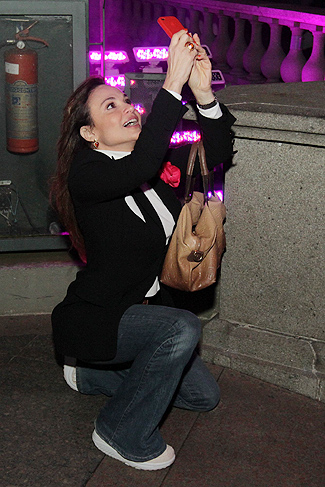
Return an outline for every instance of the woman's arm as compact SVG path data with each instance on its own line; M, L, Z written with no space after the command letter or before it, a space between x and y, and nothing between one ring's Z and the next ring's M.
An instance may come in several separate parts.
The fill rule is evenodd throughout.
M170 90L180 93L191 72L196 52L189 51L185 44L189 38L185 30L177 33L171 39L169 50L167 75L163 87L153 104L152 110L131 154L117 161L110 159L103 163L103 157L86 154L77 156L70 172L69 179L69 188L73 195L74 201L89 203L107 200L123 196L154 176L159 169L164 159L173 132L178 122L185 111L180 101L166 91Z
M235 121L235 117L230 113L226 106L221 104L220 106L223 113L222 117L215 119L210 119L199 114L198 115L198 121L200 126L203 142L206 153L208 169L212 170L216 166L225 162L233 155L233 134L231 130L231 127ZM191 145L188 145L169 150L166 157L172 164L180 168L183 177L186 172L187 162ZM194 176L200 172L199 162L197 157L193 172Z
M77 155L71 167L69 178L69 188L76 203L90 203L117 198L125 195L153 177L158 171L164 159L169 146L171 136L182 115L186 110L178 100L165 90L163 88L158 94L146 122L131 154L117 160L112 159L99 152L91 150L86 150Z
M208 168L211 170L216 166L225 162L232 156L233 152L234 135L231 128L235 121L235 117L231 114L226 106L222 104L219 104L223 114L219 119L212 119L205 117L200 114L198 116L200 126L206 155Z
M233 151L233 135L231 131L231 127L235 121L235 119L224 105L219 105L214 96L211 83L211 63L204 48L201 46L199 38L195 33L193 37L196 42L196 47L197 55L194 62L188 82L196 101L197 105L205 106L216 105L213 110L208 110L202 109L198 110L198 121L201 131L202 137L207 159L207 163L210 170L229 159ZM183 176L186 170L187 160L189 152L189 147L185 147L174 151L168 154L170 162L180 168ZM199 172L198 159L194 168L194 175ZM220 110L222 114L220 117Z

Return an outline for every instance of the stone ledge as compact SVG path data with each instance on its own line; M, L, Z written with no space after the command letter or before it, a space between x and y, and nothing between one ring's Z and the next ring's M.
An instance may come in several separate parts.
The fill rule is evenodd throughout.
M62 300L65 295L68 286L74 278L76 273L80 268L77 262L73 260L67 252L43 253L35 253L9 254L1 255L0 274L0 278L2 285L2 291L0 295L0 316L40 314L45 313L50 313L56 304Z
M325 94L323 81L317 82L308 82L263 84L233 85L226 88L218 92L218 98L221 102L226 104L232 113L241 112L240 119L244 117L249 126L264 126L269 128L289 130L306 132L308 126L308 132L325 134L323 120L325 113ZM262 117L263 123L254 123ZM248 112L246 118L244 112Z
M69 251L66 250L62 251L53 251L31 252L16 252L0 253L0 269L3 268L8 267L12 268L17 267L30 267L34 266L39 267L54 266L73 265L78 267L79 263Z
M325 348L325 343L311 340L305 338L282 335L253 327L229 322L215 318L203 328L202 351L202 356L206 361L235 369L271 383L284 387L288 389L308 396L318 400L325 400L324 394L325 372L324 362Z
M248 140L271 141L281 145L282 144L290 144L314 146L314 147L322 149L325 147L325 135L321 134L307 134L301 131L297 132L288 130L267 129L263 127L240 126L235 123L234 128L236 139L243 138ZM237 115L233 112L236 117Z

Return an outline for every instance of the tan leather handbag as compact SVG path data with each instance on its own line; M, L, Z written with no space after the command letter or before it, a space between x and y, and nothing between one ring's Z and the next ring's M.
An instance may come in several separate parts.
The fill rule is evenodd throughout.
M203 143L199 141L192 145L187 166L185 197L185 203L182 209L170 242L160 278L161 282L173 288L185 291L197 291L205 288L216 282L217 272L226 243L223 225L226 214L226 207L213 192L213 187L211 183L211 175L208 171ZM193 183L193 170L197 152L199 156L204 193L192 191Z

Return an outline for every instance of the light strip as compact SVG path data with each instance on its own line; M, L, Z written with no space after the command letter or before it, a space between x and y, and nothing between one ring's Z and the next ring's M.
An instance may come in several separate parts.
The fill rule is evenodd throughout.
M109 61L115 64L121 63L125 63L129 61L128 55L126 51L105 51L105 61ZM89 54L89 59L91 63L100 63L102 55L100 51L90 51Z
M119 87L124 88L125 86L125 77L124 75L120 75L118 76L111 76L105 77L105 83L111 86L115 87Z
M145 62L156 61L162 61L167 60L168 56L168 47L162 46L156 46L152 47L134 47L133 50L134 56L137 62L142 62L147 61Z
M196 131L185 131L181 132L174 132L174 133L171 138L171 145L176 145L185 143L192 143L198 141L201 137L200 132Z

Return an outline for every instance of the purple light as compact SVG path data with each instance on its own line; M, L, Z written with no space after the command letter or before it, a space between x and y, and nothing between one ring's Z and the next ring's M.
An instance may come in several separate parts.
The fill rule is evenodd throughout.
M161 47L157 46L159 47L134 47L133 50L134 55L137 62L141 62L146 61L146 62L155 61L163 61L167 59L168 57L168 47Z
M125 63L129 61L129 59L126 51L105 51L105 61L109 61L113 63L113 64L120 63ZM92 51L90 52L89 53L89 59L91 63L100 63L102 55L100 51Z
M120 87L124 88L125 86L125 77L124 75L120 75L118 76L113 76L105 77L105 83L111 86L116 87Z
M220 201L223 201L223 193L220 189L219 191L214 191L213 193L210 191L208 191L208 199L209 199L213 196L218 197Z
M114 61L116 64L116 62L120 62L123 63L129 61L127 53L124 51L107 51L109 52L105 52L105 61L108 60Z
M96 51L91 51L93 52L89 52L89 59L91 63L99 63L101 60L101 53Z
M140 114L140 115L144 115L142 114L146 113L145 107L143 105L139 104L135 104L134 107Z
M223 200L223 192L221 191L216 191L215 193L222 202Z
M198 141L201 137L200 132L196 131L184 131L182 132L175 132L171 138L171 144L174 145L185 143L192 143Z

